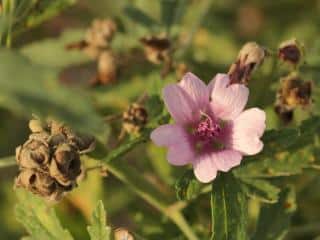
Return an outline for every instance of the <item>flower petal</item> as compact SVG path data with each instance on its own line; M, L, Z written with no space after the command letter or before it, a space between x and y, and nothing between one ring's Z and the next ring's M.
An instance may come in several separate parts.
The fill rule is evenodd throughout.
M163 96L165 104L169 112L173 118L177 123L185 124L186 123L190 123L194 121L196 115L194 114L197 110L196 105L192 99L185 90L181 88L178 84L168 84L163 90Z
M207 87L204 82L197 77L197 76L190 72L188 72L188 73L184 75L182 79L179 83L179 86L185 90L192 99L198 108L204 110L207 106L209 102L209 92Z
M193 164L194 169L194 173L196 177L200 182L207 183L215 179L217 175L217 168L210 154L204 154L199 156L198 156L195 160Z
M237 151L231 150L224 150L222 151L212 153L212 157L216 166L218 170L225 172L229 171L232 168L241 164L242 154Z
M184 165L188 164L192 162L195 156L195 154L189 142L187 141L181 141L181 142L174 145L170 145L167 155L167 159L170 164L178 166Z
M151 139L156 145L161 146L167 146L165 147L179 143L179 142L187 140L187 134L185 130L182 126L175 124L165 124L167 125L162 125L157 128L153 130L150 136Z
M246 155L253 155L259 153L263 148L263 143L260 138L265 130L266 126L265 122L266 120L266 116L265 112L257 108L252 108L247 110L242 113L234 120L231 140L232 148L241 152Z
M248 99L249 91L247 87L241 84L233 84L228 86L230 80L228 75L222 74L217 74L214 80L214 85L211 94L211 106L214 114L219 118L223 120L231 120L236 118L243 110L246 104Z

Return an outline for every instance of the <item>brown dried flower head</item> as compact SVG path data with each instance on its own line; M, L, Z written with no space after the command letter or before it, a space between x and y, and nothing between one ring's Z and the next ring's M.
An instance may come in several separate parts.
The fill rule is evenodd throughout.
M91 26L87 31L85 36L85 40L88 44L92 46L104 48L108 46L114 35L117 29L115 22L109 19L97 19L93 21Z
M257 43L253 42L248 42L243 46L238 55L236 62L232 64L229 70L228 74L231 80L231 84L238 83L244 84L248 84L248 82L251 76L253 71L260 65L262 64L264 60L267 55L267 53L266 49L258 45Z
M22 187L49 200L60 200L64 193L71 190L77 185L76 180L81 172L81 167L80 154L87 152L93 149L94 141L93 137L83 136L74 132L63 124L53 120L48 120L46 125L42 123L37 119L33 119L29 122L29 126L33 133L29 135L29 139L21 146L18 146L16 150L16 158L20 171L15 183L15 187Z
M128 109L128 110L124 112L122 116L123 122L123 128L125 132L130 133L137 133L146 125L148 118L148 114L145 108L141 105L137 103L133 103Z
M143 44L144 48L145 57L152 63L157 64L170 60L170 51L171 43L167 37L163 36L147 36L149 37L144 37L140 39L141 43Z
M310 105L312 101L311 97L312 93L312 81L306 81L302 80L298 74L293 73L279 80L281 84L276 97L275 110L281 118L286 122L292 121L293 116L293 110L299 106L306 107Z
M282 61L286 62L295 66L298 65L301 60L303 53L303 49L300 43L295 39L290 39L280 44L279 48L278 49L278 56Z

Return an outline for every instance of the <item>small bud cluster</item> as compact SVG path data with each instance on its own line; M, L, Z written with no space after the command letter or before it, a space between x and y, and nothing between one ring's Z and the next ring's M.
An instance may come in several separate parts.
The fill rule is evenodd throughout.
M123 122L123 130L128 133L137 133L144 127L147 122L148 119L148 115L146 109L141 105L137 103L132 103L134 104L130 105L128 109L124 112L122 116Z
M69 44L65 47L68 49L78 49L82 51L88 55L88 56L97 61L97 72L96 76L92 79L91 84L107 84L116 80L117 70L117 64L116 58L111 48L111 42L117 30L115 22L109 19L97 19L92 22L90 27L86 32L84 39L78 42Z
M228 74L231 80L231 84L237 83L244 84L248 84L248 82L251 76L253 71L260 65L262 64L264 60L267 55L267 53L266 49L258 45L257 43L253 42L247 42L242 48L239 53L236 61L231 66L229 70Z
M281 86L277 93L276 101L275 106L275 110L276 112L284 122L288 122L292 121L294 109L299 106L304 107L308 106L311 102L312 88L312 81L306 81L302 80L298 74L294 73L280 79Z
M47 199L56 201L61 199L65 193L72 190L77 185L76 181L81 172L81 167L80 154L87 152L93 149L94 145L94 139L90 137L77 134L65 126L53 120L50 120L44 124L38 119L32 119L29 123L29 127L32 132L26 142L22 145L16 148L16 160L20 170L19 174L15 181L15 186L24 188Z

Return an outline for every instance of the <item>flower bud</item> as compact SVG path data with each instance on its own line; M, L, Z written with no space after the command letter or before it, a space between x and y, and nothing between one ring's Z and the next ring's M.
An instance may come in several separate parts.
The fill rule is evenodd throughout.
M258 45L257 43L253 42L248 42L243 46L238 55L236 62L232 64L229 70L228 74L230 78L230 84L238 83L243 84L248 84L248 82L251 76L253 71L260 65L262 64L264 60L267 55L267 53L266 49Z
M147 122L148 118L148 114L145 108L139 104L137 103L133 103L128 109L128 110L124 112L122 117L123 119L123 129L128 133L137 133L144 127Z
M112 39L117 29L115 22L109 19L104 20L100 19L97 19L92 22L91 28L87 30L87 32L85 36L85 41L89 43L89 45L99 47L107 47Z
M152 63L157 64L159 64L170 59L170 50L171 44L168 38L166 37L150 36L148 37L144 37L140 39L141 43L143 44L144 48L145 57Z
M49 169L50 175L57 180L60 184L64 186L68 186L73 185L74 182L81 172L81 163L79 154L73 147L68 144L63 144L59 146L58 146L51 161Z
M16 158L17 162L20 167L32 169L33 168L43 168L49 162L50 156L50 152L48 146L45 145L42 141L34 140L33 141L32 139L27 141L24 145L17 147L16 152Z
M296 39L290 39L280 44L278 51L278 56L282 61L286 62L295 66L298 65L301 59L302 55L302 48L301 46Z

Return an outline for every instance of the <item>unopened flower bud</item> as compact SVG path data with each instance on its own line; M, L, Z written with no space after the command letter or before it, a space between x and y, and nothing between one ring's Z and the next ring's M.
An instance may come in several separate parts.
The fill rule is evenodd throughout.
M301 59L302 55L302 48L301 46L296 39L291 39L289 40L284 42L279 46L278 53L278 57L283 61L293 65L298 65Z
M50 152L48 146L45 145L42 141L32 140L28 140L24 145L17 147L16 152L16 158L17 162L21 167L26 168L41 168L45 166L49 161L50 157Z
M240 51L238 56L236 62L232 64L229 70L228 74L230 78L231 79L230 84L238 83L243 84L248 84L248 82L251 76L253 71L260 65L262 64L264 60L267 55L267 53L266 49L258 45L257 43L253 42L249 42L244 45Z
M63 144L59 146L58 147L55 152L49 168L50 175L58 181L61 185L66 186L72 185L81 172L81 163L79 154L74 148L67 144Z
M97 20L94 20L91 26L87 31L85 38L85 41L89 43L89 45L99 47L107 47L112 39L117 29L115 22L109 19L104 20L100 19L95 19Z
M123 129L128 133L137 133L144 127L147 122L148 118L148 114L145 108L139 104L137 103L133 103L128 109L128 110L124 112L122 117L123 119Z
M134 238L131 233L127 230L123 228L119 228L115 230L114 235L114 239L117 240L134 240Z
M44 130L43 127L43 126L42 122L38 119L31 119L29 122L29 126L30 130L34 133L36 133L40 132Z
M144 37L140 39L140 40L144 47L144 50L146 58L151 62L155 64L159 64L166 61L171 58L170 57L170 50L171 44L168 38L166 37L151 36L149 37Z

